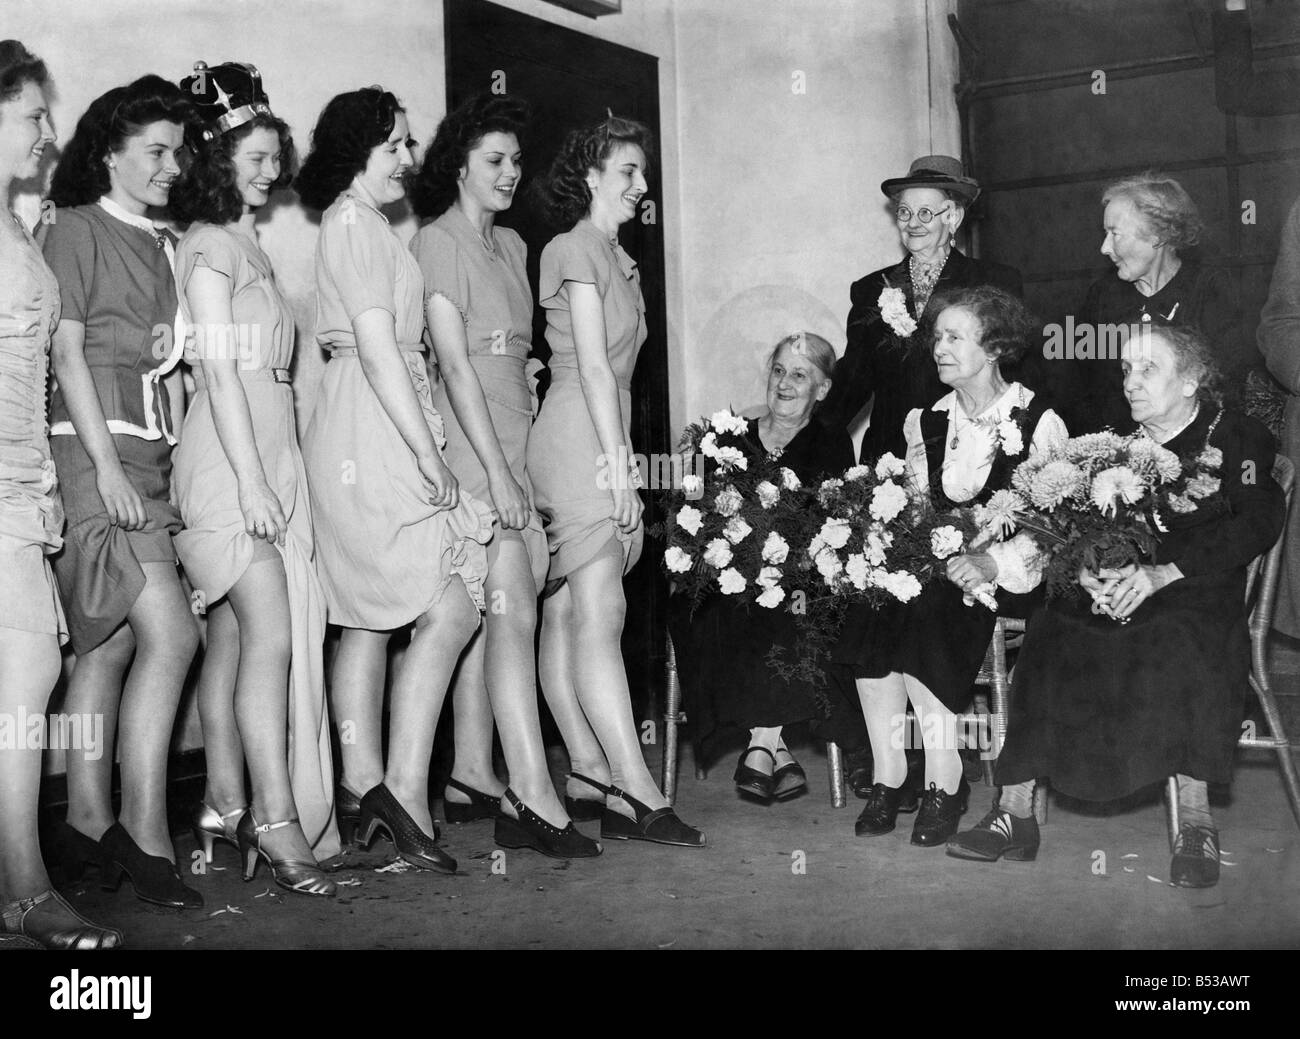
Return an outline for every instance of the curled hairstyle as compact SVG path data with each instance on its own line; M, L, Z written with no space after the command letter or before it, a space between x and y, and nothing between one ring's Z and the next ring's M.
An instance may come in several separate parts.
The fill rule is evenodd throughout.
M978 285L947 290L936 294L926 306L927 332L923 342L933 344L934 323L944 311L954 308L964 309L975 318L980 330L980 346L989 357L1001 364L1011 364L1021 359L1028 351L1038 330L1036 319L1022 301L1005 291L988 285Z
M421 219L434 219L447 210L457 199L459 175L470 154L487 134L497 132L520 136L530 116L526 102L509 96L486 93L473 98L446 115L439 125L422 165L411 186L410 197L412 208Z
M17 97L28 81L44 88L49 80L48 71L43 61L34 55L18 40L2 40L0 44L0 102L7 102Z
M780 355L782 349L788 347L799 355L808 358L825 379L831 380L837 359L834 348L825 338L810 332L802 331L788 335L778 342L768 355L765 365L765 371L769 373Z
M201 134L192 134L193 158L171 193L171 209L174 216L182 222L203 221L219 225L231 223L243 214L244 200L237 186L237 172L233 158L241 143L256 129L271 129L278 135L281 160L281 175L272 185L272 189L286 186L292 179L295 153L291 133L287 124L275 116L258 114L249 121L211 140L204 140Z
M55 170L49 194L50 200L62 207L91 204L111 190L111 181L105 161L108 154L122 151L128 139L141 133L148 125L158 122L172 122L189 131L198 122L194 107L178 86L156 75L146 75L125 86L115 88L95 99L80 118Z
M373 149L386 141L393 130L397 114L406 111L392 93L375 86L337 95L328 102L318 119L311 138L311 149L294 183L295 189L305 205L319 211L325 210L366 166Z
M1176 251L1196 245L1204 232L1204 224L1194 201L1177 180L1163 173L1149 171L1117 181L1107 186L1102 195L1102 205L1121 199L1129 201L1144 219L1156 241Z
M1168 345L1174 357L1177 376L1197 382L1197 400L1222 404L1224 380L1220 366L1208 342L1200 332L1187 325L1152 326L1149 333L1151 339L1159 338Z
M652 136L646 125L611 114L597 124L572 131L568 134L545 179L539 185L539 191L547 216L555 226L569 229L586 215L592 202L592 195L585 179L589 170L601 170L616 147L626 144L639 146L646 156L647 164L651 161Z

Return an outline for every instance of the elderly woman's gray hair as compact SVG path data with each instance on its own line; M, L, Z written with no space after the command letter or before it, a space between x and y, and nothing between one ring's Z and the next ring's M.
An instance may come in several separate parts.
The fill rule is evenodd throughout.
M1182 325L1152 327L1149 334L1152 339L1158 338L1168 345L1174 356L1177 374L1197 383L1197 398L1203 402L1222 403L1223 374L1208 341L1194 328Z
M1121 199L1128 200L1145 220L1156 240L1176 251L1196 245L1203 234L1204 224L1194 201L1177 180L1163 173L1149 171L1111 183L1102 194L1102 206Z
M825 378L831 378L837 360L834 348L826 339L811 332L797 332L788 335L778 342L766 359L765 370L769 372L783 348L789 347L798 354L807 357Z

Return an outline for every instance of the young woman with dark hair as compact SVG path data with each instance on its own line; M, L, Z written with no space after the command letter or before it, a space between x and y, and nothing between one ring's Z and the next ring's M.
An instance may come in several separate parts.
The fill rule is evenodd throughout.
M47 70L18 40L0 41L0 198L6 209L0 221L0 410L0 713L9 718L43 718L60 669L60 644L68 637L47 556L60 548L63 518L45 424L50 336L59 314L59 287L25 225L8 209L14 182L31 180L39 173L44 149L55 140L46 97ZM37 826L42 747L19 744L0 754L0 949L18 946L75 949L113 948L122 944L121 932L91 924L52 889L40 853Z
M494 605L460 663L454 688L455 762L443 801L448 822L495 817L496 842L506 847L530 847L556 857L593 856L601 847L574 829L550 779L538 715L534 647L538 597L545 581L549 553L524 467L533 411L525 367L531 346L532 298L525 267L526 247L516 232L495 226L496 215L510 208L522 177L519 137L528 114L522 103L509 97L486 95L467 102L442 120L411 194L417 213L432 220L418 232L411 246L425 276L427 319L441 379L433 400L446 425L446 459L466 492L493 506L496 526L488 551L487 599ZM499 728L511 785L503 788L492 767L493 715Z
M316 254L317 341L332 353L302 445L315 509L319 569L332 622L343 628L332 674L331 703L341 738L342 774L336 801L341 823L367 843L382 827L404 860L421 868L454 873L456 862L439 847L428 798L430 758L437 721L457 659L478 627L493 519L486 504L462 492L442 457L443 420L433 403L423 352L424 283L418 263L394 235L381 208L406 196L404 181L413 164L407 117L392 94L373 87L338 96L327 104L312 135L312 150L296 183L305 203L324 208ZM382 720L387 648L392 631L414 625L410 643L392 683L386 762Z
M170 397L164 377L176 366L182 347L173 274L174 242L148 215L167 206L193 108L177 86L156 76L146 76L95 99L80 120L54 175L51 197L59 208L44 229L43 254L59 281L63 307L52 345L57 384L51 407L51 437L67 515L64 549L54 563L77 659L62 710L105 717L105 745L96 756L68 752L68 821L56 833L65 860L73 868L102 861L109 888L128 875L139 898L171 907L199 907L203 899L181 881L166 823L165 798L167 755L179 698L199 638L177 571L173 539L182 522L170 499L171 454L182 401ZM120 752L122 799L119 819L114 819L110 795L115 740Z
M527 464L550 545L550 587L560 586L544 603L539 664L543 690L566 743L572 766L570 793L587 788L603 793L602 837L702 847L705 835L680 821L656 786L641 753L620 646L625 610L622 577L638 559L644 534L630 432L632 372L647 333L637 265L618 243L618 227L633 218L646 191L648 131L641 124L612 116L597 125L570 133L554 163L543 194L551 212L568 230L549 242L541 258L540 303L546 309L552 383L529 443Z
M195 137L194 157L174 192L173 211L192 222L177 248L177 277L183 313L191 332L185 359L194 369L198 390L187 414L176 462L176 491L185 528L175 539L182 562L207 611L208 634L198 692L207 767L206 794L194 817L195 835L210 862L214 839L239 846L249 880L260 856L267 858L277 884L297 892L331 897L337 890L315 862L339 852L323 677L324 599L313 561L313 534L305 471L298 445L290 374L295 330L292 311L258 242L255 219L275 188L289 181L293 158L290 128L272 114L255 68L230 62L209 69L202 63L181 85L194 99L205 126ZM251 777L252 802L245 795L245 764Z

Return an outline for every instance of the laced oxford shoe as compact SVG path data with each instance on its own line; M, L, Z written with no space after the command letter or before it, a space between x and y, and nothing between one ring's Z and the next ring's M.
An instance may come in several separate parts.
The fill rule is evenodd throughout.
M875 783L867 790L864 807L855 823L855 835L860 837L881 835L894 831L904 786L889 787L881 783Z
M1003 857L1013 861L1033 861L1039 850L1040 836L1037 821L1032 817L1023 820L995 806L974 828L950 837L947 843L947 855L954 857L980 861L993 862Z
M931 783L923 795L911 839L912 844L930 847L944 844L956 833L960 818L967 808L970 786L963 775L956 793L950 794L937 788L936 783Z
M1176 886L1191 888L1204 888L1216 885L1220 875L1218 834L1215 828L1183 822L1175 842L1175 848L1170 867L1170 880Z

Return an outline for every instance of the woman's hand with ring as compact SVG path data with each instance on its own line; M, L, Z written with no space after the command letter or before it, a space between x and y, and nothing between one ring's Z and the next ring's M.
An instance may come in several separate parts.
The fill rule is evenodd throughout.
M962 589L967 591L995 580L998 572L997 563L989 553L969 553L952 557L948 560L946 569L949 580Z
M1117 582L1111 591L1109 599L1110 610L1117 619L1129 618L1139 606L1157 592L1183 575L1174 564L1159 565L1146 565L1134 567L1131 572Z

